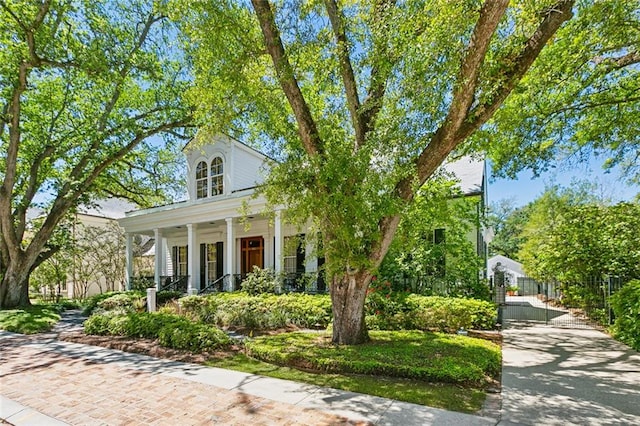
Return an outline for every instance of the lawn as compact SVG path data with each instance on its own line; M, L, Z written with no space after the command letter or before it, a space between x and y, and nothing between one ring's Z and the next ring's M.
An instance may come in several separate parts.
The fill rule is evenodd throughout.
M398 400L454 411L469 413L475 413L481 409L485 399L485 391L480 387L470 386L448 383L433 383L422 380L416 380L375 375L369 375L338 373L320 373L301 370L285 366L280 366L255 359L242 354L237 354L221 358L210 359L206 364L210 366L246 372L271 377L323 386Z
M59 313L60 309L59 305L43 304L36 304L30 307L22 309L0 310L0 329L23 334L34 334L49 331L60 319Z

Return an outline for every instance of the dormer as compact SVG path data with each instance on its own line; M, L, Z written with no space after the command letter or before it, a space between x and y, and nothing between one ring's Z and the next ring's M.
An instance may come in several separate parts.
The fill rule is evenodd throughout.
M262 182L267 159L265 155L241 142L224 135L219 135L209 138L199 135L186 145L183 151L187 158L188 187L189 199L193 201L222 199L240 191L253 189L257 185Z

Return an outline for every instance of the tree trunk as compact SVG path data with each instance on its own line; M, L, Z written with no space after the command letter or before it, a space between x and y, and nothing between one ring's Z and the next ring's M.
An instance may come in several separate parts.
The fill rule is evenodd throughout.
M31 305L29 298L29 269L21 267L14 262L10 262L0 284L0 309L9 309L19 307L26 307Z
M354 274L347 274L334 276L330 290L331 296L334 319L333 324L333 336L332 341L336 344L353 345L368 342L369 338L365 322L364 307L367 289L373 275L365 272L359 272Z

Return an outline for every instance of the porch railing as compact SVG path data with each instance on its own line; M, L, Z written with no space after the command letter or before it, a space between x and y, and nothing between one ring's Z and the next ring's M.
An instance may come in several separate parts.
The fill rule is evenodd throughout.
M312 294L327 293L328 289L324 280L324 274L320 273L312 273L299 272L295 273L285 273L282 280L282 291L286 293L290 292L307 293Z
M178 291L186 294L187 292L189 275L184 275L182 276L160 276L160 291Z

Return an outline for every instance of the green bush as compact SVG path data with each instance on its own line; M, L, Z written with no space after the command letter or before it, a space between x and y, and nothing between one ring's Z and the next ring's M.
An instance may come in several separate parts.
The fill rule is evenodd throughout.
M185 349L195 352L218 349L229 346L231 342L230 338L221 330L214 326L194 323L179 315L156 313L137 313L133 312L123 313L116 310L94 314L84 322L85 333L97 335L112 335L158 339L160 345L176 349Z
M242 327L252 329L276 329L291 326L306 328L325 328L331 320L331 303L328 295L314 295L295 293L280 295L268 294L252 295L241 293L221 293L205 296L188 296L180 299L181 312L193 320L205 323L215 324L222 327Z
M164 290L156 292L156 302L158 306L164 305L168 302L181 298L184 294L180 291L176 291Z
M248 273L246 278L241 284L241 289L251 295L257 295L267 293L275 293L278 287L278 281L274 270L270 269L262 269L254 265L252 272Z
M105 300L114 296L123 295L122 299L117 298L112 302L107 302L105 306L109 306L110 303L116 304L122 302L124 306L129 306L133 307L134 300L139 300L145 298L145 293L138 291L128 291L126 292L108 292L95 295L87 299L84 303L83 313L88 316L93 314L94 310L99 307L98 305ZM131 305L128 305L127 300L131 300Z
M123 293L118 293L98 302L97 307L98 308L104 311L118 310L133 311L140 310L140 308L144 308L144 296L137 292L125 292Z
M455 331L461 328L470 329L493 329L498 315L495 306L491 303L482 300L409 294L403 292L383 291L373 291L368 294L365 306L365 320L369 329L390 330L411 329L424 330Z
M640 280L633 280L626 284L609 299L615 315L615 320L614 325L610 328L615 338L627 344L640 352Z

